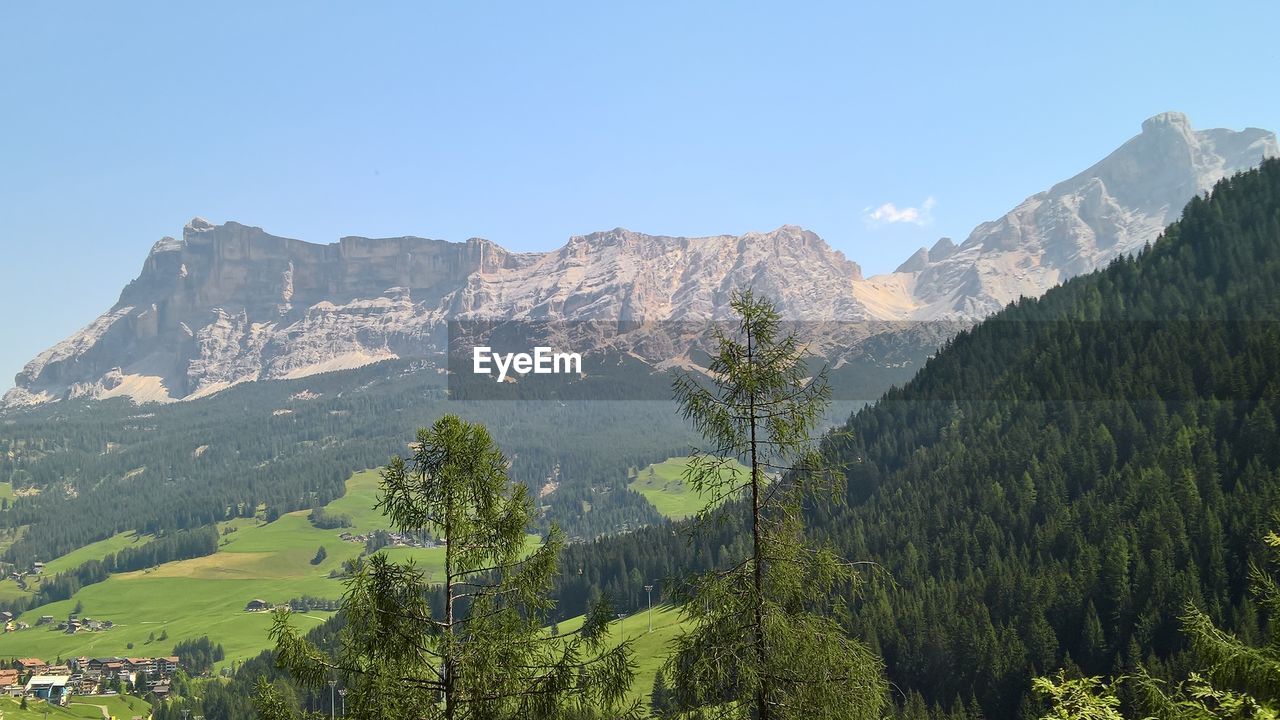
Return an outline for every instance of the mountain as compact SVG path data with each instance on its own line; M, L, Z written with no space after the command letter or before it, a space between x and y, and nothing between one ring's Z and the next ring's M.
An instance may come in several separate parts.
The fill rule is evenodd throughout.
M182 240L164 238L153 247L138 278L125 288L118 303L84 330L41 354L23 369L5 403L12 405L83 396L104 398L122 395L139 400L195 399L246 380L294 378L394 358L425 357L445 348L446 320L492 318L543 321L709 319L725 316L732 288L755 286L778 298L788 317L811 319L816 307L826 319L872 320L852 290L861 270L812 233L788 225L768 233L700 238L655 237L619 229L574 238L554 253L514 254L480 238L457 243L411 237L376 239L349 237L325 246L275 236L234 222L216 226L197 218L185 227Z
M731 291L750 286L776 300L784 317L808 323L815 350L840 363L844 354L868 354L864 342L875 336L928 353L955 328L901 325L936 320L971 322L1024 295L1035 296L1063 280L1143 247L1190 198L1224 176L1255 165L1265 156L1280 154L1274 134L1258 129L1193 131L1184 115L1167 112L1145 121L1142 133L1085 172L1031 197L998 221L981 224L958 248L948 238L914 255L894 273L864 279L860 268L813 233L790 225L770 232L697 238L652 236L621 229L573 237L560 249L545 253L513 253L486 239L456 243L412 237L378 238L347 237L327 246L283 238L235 222L216 226L198 218L186 226L180 240L165 237L154 245L138 278L125 287L117 304L80 332L29 361L3 400L6 407L79 397L167 401L200 398L247 380L296 378L396 358L430 358L445 348L448 320L492 318L546 323L592 321L706 321L726 318ZM638 336L613 348L655 364L686 361L695 352L697 338L646 344Z
M1192 602L1221 626L1252 643L1273 619L1247 592L1249 566L1265 567L1264 533L1274 528L1280 486L1280 158L1218 184L1210 197L1197 197L1150 248L1050 290L1039 299L1024 299L957 335L908 382L859 412L823 443L833 466L846 468L847 503L811 513L810 528L843 556L871 567L863 594L851 600L846 624L884 658L889 678L905 695L899 718L977 717L1040 718L1029 680L1064 667L1087 676L1132 674L1140 663L1161 680L1180 679L1194 666L1177 619ZM747 531L734 519L691 536L662 526L569 549L560 582L561 611L573 615L593 592L643 603L644 584L696 570L722 568Z
M1000 219L979 225L958 248L946 237L928 251L923 249L898 268L896 281L913 290L913 317L933 319L950 316L968 318L987 316L1020 297L1034 297L1067 278L1099 268L1118 256L1138 251L1179 214L1188 201L1224 177L1257 166L1262 158L1280 155L1275 133L1253 128L1238 132L1221 129L1194 131L1183 113L1165 112L1143 122L1142 132L1092 167L1029 198Z

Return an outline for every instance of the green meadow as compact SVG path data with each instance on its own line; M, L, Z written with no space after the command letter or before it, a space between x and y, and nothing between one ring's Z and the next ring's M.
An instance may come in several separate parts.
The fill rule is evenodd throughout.
M684 477L691 457L670 457L663 462L652 464L638 471L627 486L644 496L663 516L672 519L688 518L703 509L708 499L696 493ZM740 473L739 478L746 480L747 467L733 460L721 472L726 478L735 472Z
M0 601L16 599L33 594L39 587L42 577L51 577L59 573L70 571L88 561L100 560L123 549L144 545L152 539L150 536L139 536L131 532L126 532L85 546L47 562L42 576L26 575L27 590L22 590L15 581L0 577Z
M115 718L119 720L130 720L134 717L150 717L151 705L141 698L129 695L111 695L107 696L75 696L70 705L63 707L28 698L28 709L22 710L19 698L0 697L0 712L6 720L45 720L49 718L56 720L100 720L104 718Z
M668 605L653 607L652 618L653 631L649 633L649 618L645 610L619 620L610 627L610 639L616 643L629 639L633 641L633 648L636 665L636 674L629 693L629 697L641 700L646 708L656 674L669 655L671 643L689 624L681 618L680 610ZM577 630L584 619L580 616L558 624L561 635Z
M347 482L347 494L325 507L328 512L349 515L354 523L352 528L321 530L309 523L307 510L289 513L268 524L260 519L237 519L218 525L223 534L219 551L211 556L169 563L147 570L113 575L104 582L85 587L69 599L29 610L20 617L31 624L42 614L64 619L80 603L84 616L116 623L111 630L70 635L39 626L0 635L0 657L33 656L52 659L86 655L156 656L169 654L175 642L204 635L225 647L224 665L252 657L268 646L269 613L246 613L243 608L251 599L262 599L274 604L308 596L337 600L345 590L342 581L328 574L361 554L364 544L340 540L342 532L360 534L387 527L387 521L373 508L378 490L378 472L367 471L354 474ZM47 563L56 572L148 540L124 533L85 547ZM443 570L443 548L388 548L388 555L401 562L412 557L431 579ZM294 616L301 627L322 623L329 613L311 612ZM0 582L0 593L21 593L13 581ZM317 565L310 564L320 547L325 546L327 557Z
M41 614L64 619L80 603L83 616L115 623L109 631L68 634L39 626L0 635L0 658L36 656L50 661L78 656L157 656L170 654L177 641L206 635L224 647L226 656L220 667L250 658L267 648L271 613L245 613L244 606L254 598L276 604L307 596L337 600L345 590L344 583L328 574L361 554L364 544L340 540L341 533L362 534L387 527L387 521L374 507L378 492L379 474L365 470L348 479L345 495L326 506L326 512L350 516L352 528L321 530L310 524L307 510L286 514L273 521L241 518L218 524L222 535L218 552L206 557L168 563L146 570L112 575L106 581L83 588L71 598L29 610L19 618L33 624ZM646 613L624 618L612 629L613 637L635 639L638 674L632 695L647 698L656 672L681 624L677 611L665 606L653 609L654 633L648 633ZM47 562L47 576L151 540L123 532ZM443 569L443 548L385 548L387 555L398 563L412 558L430 579L438 579ZM108 713L123 718L148 714L122 706L127 698L105 697L86 698L84 702L108 706ZM659 477L678 480L685 459L677 458L653 466ZM50 716L101 717L100 708L81 705L49 712ZM322 623L330 613L315 611L293 615L295 624L304 628ZM669 488L656 493L701 506L692 495ZM12 708L0 699L0 708L10 720L37 716ZM2 581L0 593L22 594L13 581ZM570 632L582 623L579 617L559 625L562 632ZM311 563L321 545L326 549L326 558L316 566ZM541 539L531 535L528 542L531 550Z
M93 560L101 560L106 557L127 548L140 547L151 540L151 536L139 536L132 532L124 532L98 542L92 543L46 563L44 574L49 576L72 570L84 563Z

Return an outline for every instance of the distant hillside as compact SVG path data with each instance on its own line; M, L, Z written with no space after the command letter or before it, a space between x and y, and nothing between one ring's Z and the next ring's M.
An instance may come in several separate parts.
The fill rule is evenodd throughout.
M669 404L652 402L467 402L448 400L437 374L418 371L406 361L389 361L360 369L290 381L245 384L199 402L138 407L125 400L65 402L9 413L0 425L0 478L11 480L19 495L0 514L0 560L25 567L129 530L144 534L198 527L238 517L290 512L325 504L342 495L349 473L383 464L393 453L403 453L415 430L449 411L487 424L512 462L512 476L538 491L554 476L559 485L541 496L545 522L556 521L572 536L589 538L661 520L660 516L641 495L626 491L627 467L640 467L685 452L693 438Z
M1245 572L1280 500L1280 160L1272 162L1221 183L1209 198L1198 197L1150 249L1008 309L954 339L908 384L856 415L826 449L849 469L849 506L813 519L815 528L852 559L872 561L883 567L848 622L884 656L892 680L914 698L911 707L980 708L991 718L1034 717L1028 696L1030 678L1064 665L1099 674L1130 669L1141 660L1158 674L1177 674L1185 647L1175 619L1187 600L1206 608L1215 621L1255 640L1266 614L1245 595ZM594 587L630 603L642 596L634 578L655 578L717 562L739 538L732 525L686 540L662 527L571 549L562 583L563 612L570 613Z

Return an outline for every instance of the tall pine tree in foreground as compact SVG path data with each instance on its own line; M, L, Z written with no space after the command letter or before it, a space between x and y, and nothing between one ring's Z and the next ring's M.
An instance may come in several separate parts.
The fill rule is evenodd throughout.
M564 539L555 527L540 547L529 553L525 533L531 523L532 503L524 486L509 484L506 460L484 427L449 415L418 433L410 460L394 457L382 474L382 495L378 504L396 528L406 532L431 531L445 542L444 571L431 577L412 563L396 564L379 552L361 563L349 584L340 610L345 621L335 658L306 641L285 612L278 614L272 631L279 663L301 684L318 688L336 676L348 690L346 711L354 718L474 720L508 718L610 718L636 716L637 708L622 706L634 672L630 643L605 644L610 611L602 605L595 608L576 633L554 636L544 629L551 602L546 598ZM258 697L260 714L268 720L285 720L284 706L265 684Z
M694 456L685 476L695 491L711 500L700 516L705 520L723 512L743 514L750 533L750 548L737 564L695 576L678 594L693 628L677 638L667 670L675 703L682 709L715 708L717 716L780 720L784 718L878 718L888 696L880 662L865 645L849 637L831 617L833 590L852 590L859 580L854 565L805 539L801 503L839 494L838 474L827 469L810 441L830 397L824 374L809 380L795 336L781 332L779 315L772 304L748 291L734 295L730 304L738 319L734 332L716 331L717 351L709 363L711 382L684 375L675 382L675 394L684 414L712 447ZM747 464L746 474L732 469L736 458Z

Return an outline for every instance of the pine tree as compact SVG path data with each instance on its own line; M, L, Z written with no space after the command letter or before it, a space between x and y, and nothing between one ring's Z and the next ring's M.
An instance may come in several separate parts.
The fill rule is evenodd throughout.
M1086 666L1092 669L1101 669L1105 665L1107 656L1107 648L1105 636L1100 619L1091 600L1086 607L1081 638L1083 652L1081 658Z
M272 631L279 663L303 686L319 688L336 673L348 689L348 713L355 718L439 718L444 719L589 717L598 710L617 718L637 714L637 706L621 707L634 670L629 641L606 649L605 634L612 614L604 603L594 607L578 632L554 637L543 629L552 604L546 597L564 538L555 527L537 550L527 553L526 534L534 513L526 487L508 483L506 460L484 427L451 415L418 432L411 459L394 457L382 474L382 493L378 505L396 528L409 533L432 527L445 543L442 584L433 609L433 587L426 573L411 562L399 566L378 553L357 565L340 610L346 621L334 659L309 642L290 623L288 611L278 612ZM271 720L282 705L266 694L259 701L262 716Z
M832 589L857 585L854 566L839 559L828 548L812 546L803 533L802 502L840 493L834 470L825 466L810 441L830 397L824 373L810 381L795 336L781 333L779 315L771 303L746 290L730 299L738 321L732 336L717 329L715 341L719 348L709 364L709 384L684 374L675 381L675 394L683 413L713 447L695 454L684 476L691 490L712 499L700 516L719 515L718 503L725 501L724 512L742 519L751 536L747 554L730 567L696 576L681 593L683 611L694 627L676 640L668 667L678 708L721 706L722 714L767 719L878 717L887 699L880 662L864 645L850 638L831 617L813 610L829 605ZM734 469L738 458L746 462L746 474Z
M666 681L665 673L660 668L655 676L650 698L650 705L651 715L656 718L663 718L667 717L671 708L671 692Z

